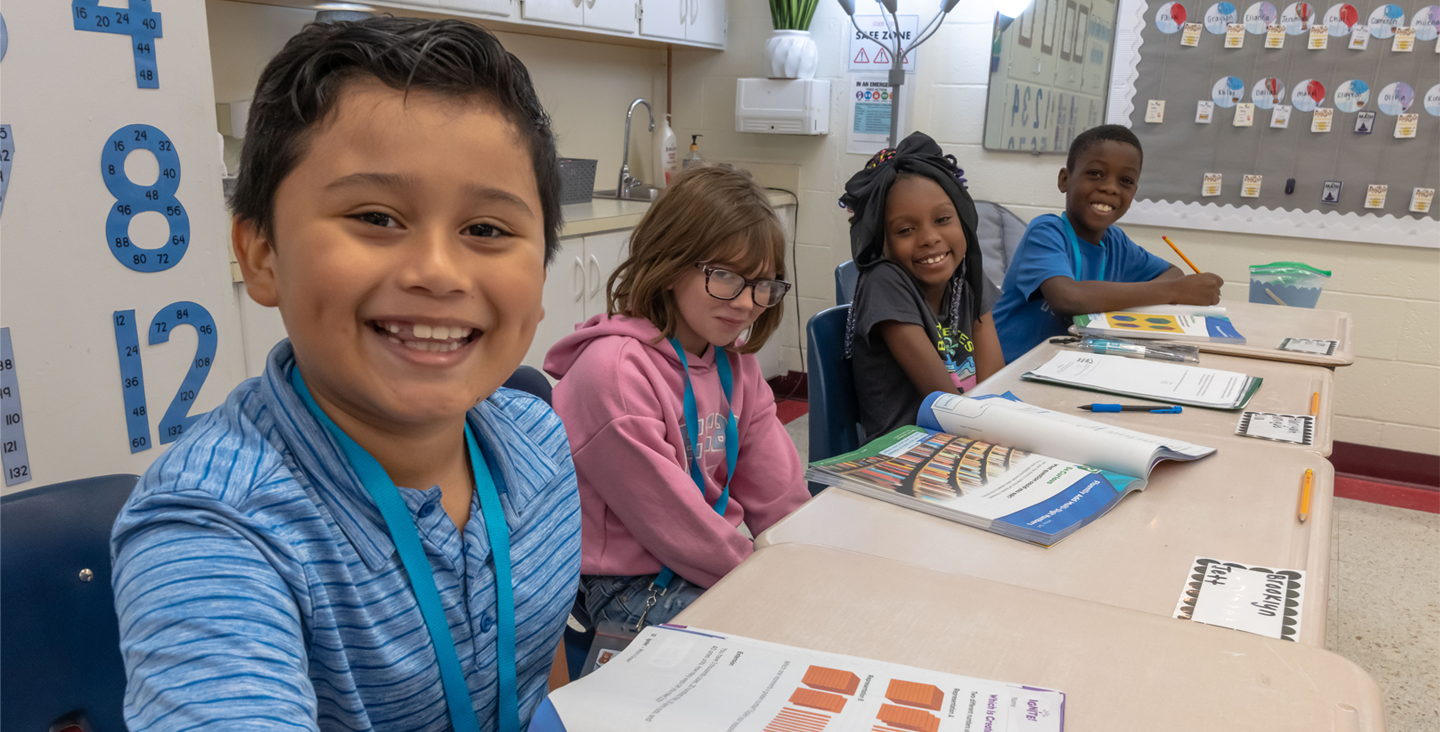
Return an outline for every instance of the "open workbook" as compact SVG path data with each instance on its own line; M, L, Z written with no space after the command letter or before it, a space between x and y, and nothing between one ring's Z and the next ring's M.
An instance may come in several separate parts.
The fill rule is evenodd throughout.
M553 692L539 707L528 732L636 732L641 730L704 732L1061 732L1064 727L1064 692L960 676L867 659L815 651L673 625L648 627L622 652L592 674Z
M1181 342L1211 342L1245 344L1247 339L1238 332L1227 316L1225 308L1217 306L1206 307L1158 305L1103 313L1077 315L1072 319L1077 330L1081 335L1153 339Z
M937 393L928 397L920 409L919 426L904 427L873 441L857 451L811 464L806 479L842 488L1020 540L1050 547L1108 511L1129 492L1142 489L1153 466L1161 460L1196 460L1214 453L1216 449L1133 431L999 397L977 398Z

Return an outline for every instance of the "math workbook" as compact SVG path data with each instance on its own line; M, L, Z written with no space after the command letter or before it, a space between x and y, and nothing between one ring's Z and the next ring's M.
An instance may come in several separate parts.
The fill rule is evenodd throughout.
M879 661L815 651L675 625L648 627L619 655L591 675L554 691L537 711L529 732L636 732L641 730L703 732L1059 732L1064 729L1065 694L1059 691L948 674Z
M1197 308L1189 312L1176 308L1161 307L1078 315L1073 317L1074 324L1081 335L1158 339L1180 342L1208 342L1246 344L1246 338L1238 332L1225 314L1224 308Z
M1152 467L1161 460L1196 460L1214 453L1215 449L1150 435L1001 398L975 398L936 393L922 405L919 426L902 427L856 451L812 464L806 475L808 481L832 485L1008 537L1045 546L1055 544L1110 510L1129 492L1142 489Z

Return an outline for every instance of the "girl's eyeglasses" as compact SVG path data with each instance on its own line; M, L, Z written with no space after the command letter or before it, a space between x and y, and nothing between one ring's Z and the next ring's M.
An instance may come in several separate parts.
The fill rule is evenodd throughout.
M755 304L763 308L769 308L781 303L791 287L791 283L775 279L748 279L736 273L724 269L702 264L696 264L706 274L706 290L709 295L717 299L729 301L738 298L747 287L752 287L752 298Z

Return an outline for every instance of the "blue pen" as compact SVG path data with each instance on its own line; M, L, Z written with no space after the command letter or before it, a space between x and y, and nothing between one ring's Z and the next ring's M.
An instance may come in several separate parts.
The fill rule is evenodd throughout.
M1095 403L1088 405L1081 405L1079 409L1095 412L1116 412L1141 411L1159 414L1177 414L1182 412L1181 406L1175 405L1164 407L1157 407L1149 405L1128 405Z

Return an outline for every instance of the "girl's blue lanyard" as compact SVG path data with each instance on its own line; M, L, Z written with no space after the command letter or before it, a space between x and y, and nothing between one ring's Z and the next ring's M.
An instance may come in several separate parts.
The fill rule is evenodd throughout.
M312 415L328 432L340 447L344 457L381 512L410 582L435 650L453 729L457 732L479 732L480 727L429 564L412 517L402 497L382 465L324 414L307 389L298 368L292 368L290 382ZM515 650L515 622L508 528L499 499L497 480L503 485L503 476L493 475L472 429L467 425L465 433L474 480L495 565L497 608L498 719L500 732L519 732Z
M723 515L729 500L729 483L734 474L738 453L738 433L734 414L730 406L732 402L733 379L727 354L723 348L716 347L715 362L727 404L728 417L725 429L725 447L727 466L726 479L720 495L713 507L718 514ZM705 477L699 445L699 424L696 401L688 370L688 360L685 352L677 339L671 337L670 342L679 359L684 380L684 410L687 432L687 446L691 455L689 468L692 479L700 490L703 499L705 492ZM674 576L674 572L665 566L652 584L663 593Z
M1082 260L1078 243L1078 238L1066 214L1062 212L1061 217L1071 246L1074 259L1075 281L1083 281L1082 270ZM1105 281L1105 269L1108 252L1108 248L1100 244L1101 253L1097 281Z

